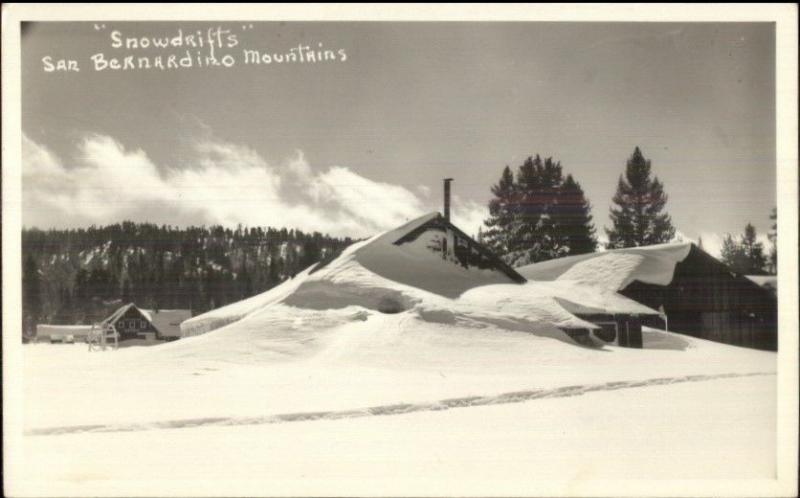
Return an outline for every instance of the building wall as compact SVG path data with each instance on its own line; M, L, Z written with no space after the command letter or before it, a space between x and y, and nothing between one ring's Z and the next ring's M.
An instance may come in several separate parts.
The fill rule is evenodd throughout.
M143 338L145 333L156 333L157 331L149 321L135 307L131 307L114 323L115 327L120 336L121 341L132 339Z

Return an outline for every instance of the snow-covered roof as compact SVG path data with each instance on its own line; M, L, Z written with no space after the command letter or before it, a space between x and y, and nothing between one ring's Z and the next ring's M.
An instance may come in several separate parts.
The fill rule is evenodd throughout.
M132 307L135 308L141 312L141 309L137 308L134 303L129 303L116 309L111 315L104 319L101 323L102 325L111 324L115 323L121 317Z
M443 219L439 213L434 212L421 217L376 238L355 251L353 257L364 268L384 278L451 298L459 295L469 289L483 285L507 283L514 283L517 276L519 281L525 281L514 270L498 260L483 268L465 265L458 261L454 256L455 237L478 250L488 252ZM443 239L447 239L447 255L440 252Z
M552 281L538 282L530 281L522 285L493 285L480 287L470 290L459 298L460 302L471 303L512 313L517 316L534 318L543 314L553 323L560 327L569 328L591 328L577 322L574 315L617 314L658 315L657 311L612 291L571 281ZM551 311L555 307L561 311Z
M635 280L656 285L667 285L672 281L676 265L687 257L692 247L692 243L674 243L610 250L603 252L585 254L561 258L533 264L518 268L519 273L531 280L538 281L560 280L576 282L608 290L622 290Z
M156 328L162 336L171 337L181 337L180 324L191 317L191 311L183 309L153 310L139 309Z
M777 289L778 281L777 275L746 275L746 278L760 286L769 289Z
M80 337L88 336L92 329L92 325L61 325L37 324L36 328L37 332L36 333L38 337L61 337L69 335Z

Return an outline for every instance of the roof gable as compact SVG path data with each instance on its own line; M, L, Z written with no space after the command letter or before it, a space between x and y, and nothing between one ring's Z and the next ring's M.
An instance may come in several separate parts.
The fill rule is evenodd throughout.
M452 231L459 240L467 244L468 251L458 252L458 241L453 249L455 256L464 267L476 266L482 269L490 269L501 272L514 282L523 283L528 280L494 254L491 250L473 239L449 221L439 214L436 213L420 219L415 223L405 227L407 231L393 242L396 245L401 245L415 240L426 231L432 230Z

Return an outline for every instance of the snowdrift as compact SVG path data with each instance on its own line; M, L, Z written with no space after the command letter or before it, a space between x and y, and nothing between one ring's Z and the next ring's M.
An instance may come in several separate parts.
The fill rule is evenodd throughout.
M644 247L617 249L599 253L593 253L566 257L524 266L518 269L519 273L531 280L540 281L570 281L611 291L621 290L635 280L656 285L669 285L673 278L676 265L686 259L691 249L692 243L680 243L678 244L662 244Z
M203 334L239 320L245 316L270 304L277 302L291 293L309 272L310 268L295 277L284 282L270 290L243 300L224 306L189 319L180 324L181 336L188 337Z
M372 314L403 314L413 318L414 322L400 321L407 334L422 322L473 328L488 327L525 332L571 342L563 330L599 328L575 315L604 313L653 314L657 312L616 293L614 286L607 286L610 275L604 277L605 286L598 286L591 280L595 269L604 265L588 260L582 274L573 268L566 272L569 278L553 282L520 282L523 277L480 251L485 251L442 219L438 213L430 213L395 229L349 246L335 259L317 264L270 291L192 318L181 325L184 337L215 331L214 337L193 343L195 347L214 341L214 348L230 349L224 342L246 343L274 355L302 356L324 348L329 334L353 321L362 321ZM621 271L626 275L642 265L642 257L636 254L624 254L614 257L611 274Z

